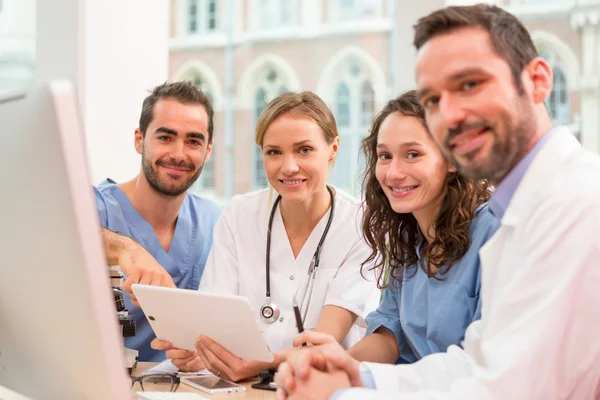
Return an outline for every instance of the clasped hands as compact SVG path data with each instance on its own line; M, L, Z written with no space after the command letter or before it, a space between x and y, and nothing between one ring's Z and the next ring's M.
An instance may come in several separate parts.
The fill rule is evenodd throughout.
M277 400L328 399L338 390L346 388L363 386L359 370L359 362L350 356L338 342L330 335L312 331L305 331L294 340L294 349L288 353L286 361L282 362L275 377L277 388ZM306 343L308 347L299 347Z

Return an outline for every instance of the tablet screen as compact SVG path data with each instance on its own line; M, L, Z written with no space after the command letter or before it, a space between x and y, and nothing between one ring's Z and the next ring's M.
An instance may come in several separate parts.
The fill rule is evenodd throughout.
M186 380L191 383L193 383L197 385L202 386L208 389L220 389L235 388L239 387L239 385L215 376L202 376L200 377L186 377Z

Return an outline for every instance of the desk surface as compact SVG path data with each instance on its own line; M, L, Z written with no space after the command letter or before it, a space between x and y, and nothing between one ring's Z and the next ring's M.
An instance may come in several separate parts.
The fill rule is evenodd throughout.
M197 390L185 384L180 384L177 391L180 392L195 392L208 398L215 399L225 400L228 398L242 399L257 400L270 400L275 399L275 392L262 390L253 389L249 386L259 381L257 379L240 382L238 383L246 388L246 391L233 393L213 395ZM134 371L133 375L136 376L140 374L144 371L156 365L156 363L142 362L137 365ZM132 393L134 393L141 390L137 382L132 389Z

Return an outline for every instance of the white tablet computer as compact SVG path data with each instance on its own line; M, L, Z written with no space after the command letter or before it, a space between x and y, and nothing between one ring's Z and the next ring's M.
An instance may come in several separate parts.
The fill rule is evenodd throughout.
M195 351L195 342L198 336L207 336L238 357L253 360L272 362L274 358L267 345L249 302L246 298L240 296L221 294L204 293L192 290L133 284L132 289L157 338L168 341L178 348Z

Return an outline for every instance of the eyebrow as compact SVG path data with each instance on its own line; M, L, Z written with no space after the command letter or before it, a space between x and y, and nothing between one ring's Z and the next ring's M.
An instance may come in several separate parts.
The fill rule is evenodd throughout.
M424 146L420 143L415 141L408 141L410 142L405 142L401 143L399 147L406 147L417 146L422 147ZM376 148L386 148L389 147L382 143L378 143L376 146Z
M462 80L463 79L468 77L472 75L484 75L488 76L489 74L483 69L479 67L473 67L469 68L466 68L456 72L453 74L449 76L447 80L452 81Z
M296 148L310 143L312 143L312 141L308 139L306 140L292 144L294 145L292 146ZM281 147L277 145L275 145L268 144L263 147L265 148L274 148L276 149Z
M155 130L155 134L163 133L166 134L173 136L177 136L178 135L177 131L174 130L166 127L160 127ZM188 132L185 137L198 139L203 142L207 141L206 140L206 136L203 133L199 132Z

